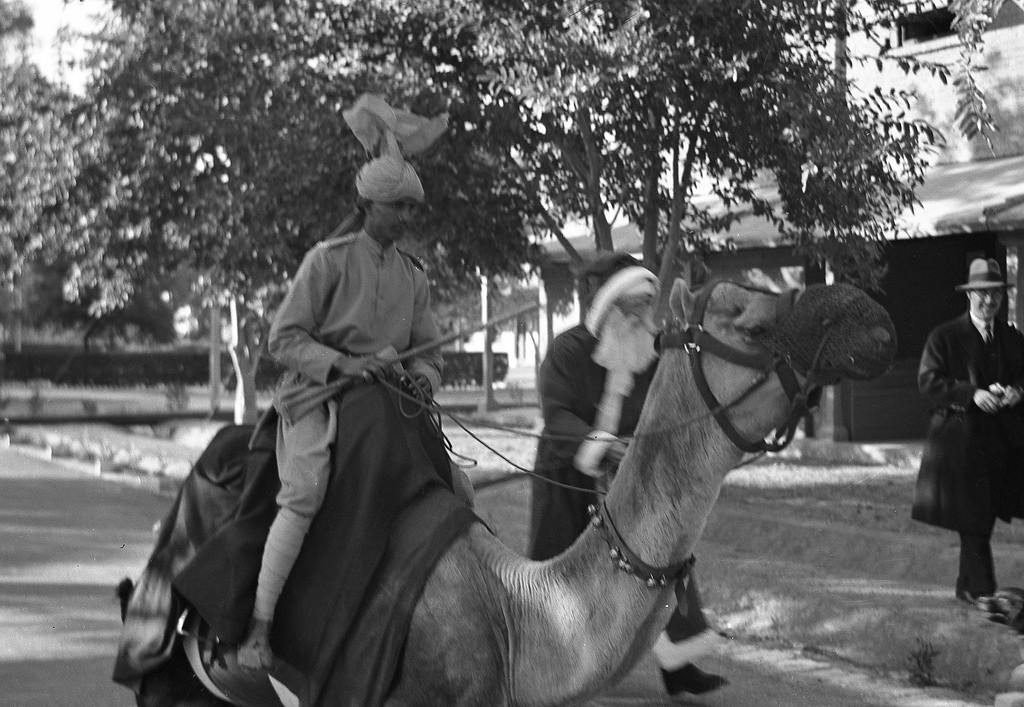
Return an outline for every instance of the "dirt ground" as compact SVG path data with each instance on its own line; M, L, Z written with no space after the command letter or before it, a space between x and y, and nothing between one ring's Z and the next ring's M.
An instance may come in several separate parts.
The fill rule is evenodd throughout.
M708 610L718 627L749 645L795 649L808 656L909 684L936 685L956 690L968 698L987 700L1006 689L1008 673L1021 661L1018 637L952 597L957 553L956 536L910 521L909 512L916 469L910 465L846 465L831 463L806 463L769 457L731 472L697 550L697 571ZM521 552L525 549L529 506L529 485L517 467L531 468L536 444L536 409L520 408L482 417L469 415L443 421L456 460L480 488L478 512L507 544ZM11 430L19 442L50 446L55 455L79 456L91 449L119 455L123 463L107 475L158 474L171 482L181 477L220 424L177 423L156 429L126 429L95 424ZM1024 586L1024 532L1019 526L999 525L994 540L998 576L1005 585Z

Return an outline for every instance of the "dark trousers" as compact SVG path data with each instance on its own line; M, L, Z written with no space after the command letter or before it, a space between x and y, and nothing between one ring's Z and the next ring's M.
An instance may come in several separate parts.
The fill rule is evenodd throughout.
M672 614L665 628L668 638L674 643L696 636L709 628L702 609L702 603L695 576L691 573L687 581L685 596L686 605Z
M995 592L996 586L993 557L991 547L992 526L990 526L987 533L976 534L960 533L960 543L959 572L956 583L956 589L958 593L964 591L974 595L990 595Z

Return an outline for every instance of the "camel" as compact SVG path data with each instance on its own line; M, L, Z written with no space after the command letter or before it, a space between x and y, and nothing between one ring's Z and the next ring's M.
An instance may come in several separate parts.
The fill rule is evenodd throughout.
M696 293L678 279L669 298L675 325L661 334L660 363L634 437L603 502L596 500L593 522L564 554L544 562L530 562L509 549L478 523L452 543L435 567L414 610L400 673L385 704L395 707L407 705L553 705L579 703L617 683L649 651L676 605L676 585L685 580L687 565L728 472L774 431L788 442L812 390L844 378L865 379L884 373L896 353L895 331L886 311L863 292L848 285L812 286L798 296L780 295L729 281L713 282Z

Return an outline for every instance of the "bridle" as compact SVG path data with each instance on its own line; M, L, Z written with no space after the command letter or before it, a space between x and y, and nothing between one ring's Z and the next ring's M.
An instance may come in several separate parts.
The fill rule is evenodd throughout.
M781 450L791 442L800 420L820 399L821 386L816 380L816 372L822 351L831 331L831 324L827 325L802 385L788 353L766 349L753 353L737 349L718 339L704 329L703 322L709 300L715 288L724 281L747 290L777 297L775 321L778 328L791 314L799 292L793 289L778 293L727 280L713 280L702 288L695 301L693 317L695 324L686 325L677 320L657 334L655 347L659 351L676 348L686 351L690 360L695 382L707 407L729 439L742 451L752 453ZM653 566L646 563L630 548L616 527L606 503L602 501L589 507L591 523L609 546L609 556L615 568L640 579L649 589L659 589L674 581L678 608L685 606L686 579L695 561L693 554L682 561L665 566ZM790 403L786 421L773 431L772 438L751 442L742 436L729 419L728 410L751 394L770 379L773 372L777 375ZM703 369L702 356L704 352L758 372L746 390L726 404L720 403L709 386Z
M788 353L763 349L757 352L741 351L716 338L702 327L709 299L717 286L726 282L749 291L775 296L777 300L775 321L778 328L790 315L800 291L792 289L779 293L727 280L713 280L700 290L695 302L693 318L696 323L687 325L676 319L657 335L655 346L659 352L666 349L682 349L688 354L695 383L706 405L725 434L741 451L751 453L780 451L792 441L799 422L820 401L821 385L815 381L814 373L830 330L826 329L802 385ZM770 439L751 441L744 438L729 419L728 410L751 394L768 380L773 372L777 375L790 403L786 421L773 431ZM757 371L755 378L745 391L725 405L719 402L708 384L702 365L702 356L705 352L727 361Z

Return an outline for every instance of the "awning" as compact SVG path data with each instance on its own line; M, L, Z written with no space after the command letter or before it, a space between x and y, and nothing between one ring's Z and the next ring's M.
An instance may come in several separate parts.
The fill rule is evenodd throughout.
M930 169L916 194L921 204L903 214L904 235L922 237L959 233L1024 231L1024 155L987 160L937 165ZM771 222L748 212L724 232L713 234L711 239L723 243L731 241L739 248L782 245L780 235ZM642 246L642 235L634 224L628 223L613 227L612 238L616 250L639 252ZM551 262L567 262L569 257L556 239L547 239L542 244L545 259ZM574 248L582 255L594 252L594 236L588 231L569 238ZM781 201L774 185L767 184L757 189L758 196L767 199L778 212ZM703 197L701 206L710 207L717 199Z

